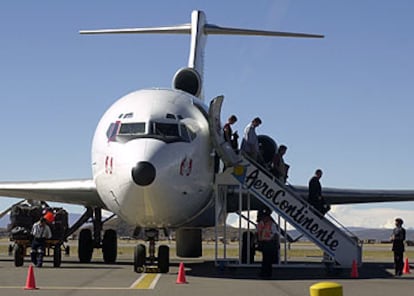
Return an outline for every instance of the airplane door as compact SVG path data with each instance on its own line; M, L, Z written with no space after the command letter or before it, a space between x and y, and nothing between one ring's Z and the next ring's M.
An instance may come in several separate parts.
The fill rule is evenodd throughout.
M220 119L221 117L221 109L224 98L224 96L219 96L210 101L209 114L209 126L210 136L213 145L216 151L223 161L227 167L233 166L240 161L240 157L235 152L229 142L225 141L222 128Z

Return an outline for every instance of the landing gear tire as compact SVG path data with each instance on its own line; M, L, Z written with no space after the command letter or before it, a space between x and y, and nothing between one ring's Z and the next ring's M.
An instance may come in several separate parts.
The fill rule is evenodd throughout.
M62 258L61 245L56 245L54 246L53 261L53 266L56 267L60 267L61 265Z
M82 263L90 263L92 258L93 249L93 245L92 234L90 229L82 229L79 235L78 248L78 253L79 261Z
M117 254L117 235L116 231L112 229L109 229L105 231L102 243L102 247L103 257L105 263L114 263L116 262Z
M146 258L146 249L145 245L141 244L140 244L135 247L134 256L134 272L139 273L140 273L144 272L145 268L144 269Z
M165 245L160 245L158 251L158 268L160 273L168 273L169 271L169 247Z
M20 245L15 245L13 250L14 258L14 263L16 267L18 267L23 266L24 260L23 247Z

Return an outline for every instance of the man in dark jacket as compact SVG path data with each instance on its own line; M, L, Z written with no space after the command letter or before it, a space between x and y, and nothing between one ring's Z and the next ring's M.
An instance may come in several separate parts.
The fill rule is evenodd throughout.
M323 215L327 212L329 211L329 207L326 203L322 195L322 188L319 180L321 179L322 175L322 171L321 169L317 169L314 176L310 179L309 183L308 192L308 199L309 203Z
M392 237L391 235L392 246L392 250L394 253L395 276L401 276L403 272L403 265L404 267L403 258L403 254L405 249L404 247L404 243L406 236L406 232L404 228L402 227L403 221L401 218L397 218L396 220L395 218L395 226L396 226L393 230Z

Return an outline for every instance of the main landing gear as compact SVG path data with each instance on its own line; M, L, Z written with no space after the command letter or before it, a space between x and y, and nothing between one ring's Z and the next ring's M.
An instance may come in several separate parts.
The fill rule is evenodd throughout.
M102 212L101 208L93 208L87 207L85 212L69 230L67 236L71 235L75 231L86 222L90 219L92 219L93 225L93 232L89 229L85 228L80 231L78 242L78 253L79 261L83 263L87 263L91 262L94 247L95 248L102 248L103 258L105 263L115 263L117 255L117 234L115 230L111 229L105 230L103 237L101 236L103 224L114 216L113 215L102 221Z
M146 238L149 243L149 253L147 258L146 255L146 246L143 244L139 244L135 247L134 256L134 263L133 267L135 272L139 273L146 272L150 272L169 273L169 247L166 245L160 245L158 249L158 257L155 257L155 243L158 238L159 233L157 229L146 229L145 234Z
M85 212L69 230L66 236L70 236L85 223L89 220L92 220L93 226L93 230L85 228L80 231L78 242L78 253L79 261L83 263L87 263L91 262L94 248L102 248L103 258L105 263L115 263L117 255L117 234L115 230L111 229L106 230L102 239L101 235L104 223L114 216L102 220L101 208L93 208L87 207ZM138 273L146 272L169 273L169 247L166 245L160 245L158 249L158 257L156 257L156 242L159 236L159 231L156 229L145 229L145 235L146 239L149 243L148 248L148 258L145 244L139 244L135 247L134 254L134 262L133 267L134 271Z

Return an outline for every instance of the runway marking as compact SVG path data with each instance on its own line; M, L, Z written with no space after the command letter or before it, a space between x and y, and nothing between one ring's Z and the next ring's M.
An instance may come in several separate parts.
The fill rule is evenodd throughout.
M158 281L161 275L162 274L143 274L129 287L132 289L154 289L154 288Z
M140 289L154 289L157 283L161 276L161 274L148 273L150 274L143 274L129 287L86 287L64 286L38 286L37 289L46 290L117 290ZM0 286L0 289L23 289L23 286Z

